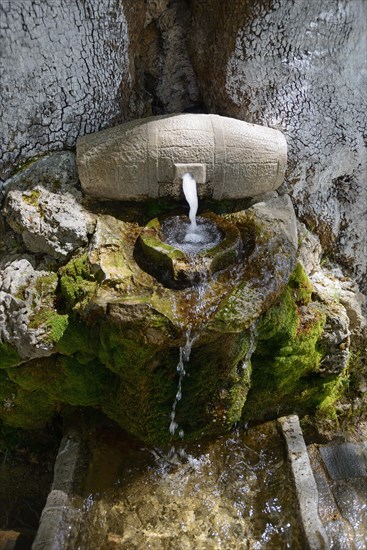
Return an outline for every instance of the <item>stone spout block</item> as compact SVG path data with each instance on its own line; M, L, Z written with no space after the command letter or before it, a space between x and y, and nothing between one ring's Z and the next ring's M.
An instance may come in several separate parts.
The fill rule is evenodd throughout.
M191 172L197 179L199 196L217 199L236 199L254 196L277 189L283 183L287 158L287 145L284 135L277 130L213 114L181 114L152 117L132 121L118 126L79 138L77 144L77 163L82 188L87 195L110 200L142 200L164 196L182 198L181 177L185 171Z
M182 186L182 180L183 176L187 173L191 174L195 180L197 184L202 184L206 183L206 164L188 164L176 163L175 166L174 183L178 183Z

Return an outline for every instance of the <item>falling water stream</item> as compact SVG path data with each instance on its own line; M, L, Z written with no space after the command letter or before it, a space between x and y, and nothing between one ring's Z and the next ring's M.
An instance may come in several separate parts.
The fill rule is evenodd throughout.
M177 246L187 254L192 262L195 262L195 255L199 252L213 247L220 241L221 237L220 233L213 222L201 219L198 224L196 216L198 207L198 200L196 182L190 173L183 174L183 191L190 208L189 214L190 224L182 223L179 217L173 218L173 224L169 225L170 221L164 225L162 230L167 242L172 245ZM192 347L195 341L198 337L198 333L194 335L192 333L192 328L190 324L186 330L185 336L186 340L184 346L179 347L179 361L177 365L177 370L179 377L177 389L171 412L169 430L170 433L173 437L179 427L176 421L176 409L179 402L182 398L182 381L186 374L186 370L190 357ZM169 460L179 460L179 456L183 457L185 453L183 449L179 450L178 455L175 446L170 449ZM203 274L199 283L195 285L196 289L205 287L207 282L206 275ZM199 290L198 299L194 305L197 314L202 307ZM184 436L184 431L179 428L178 435L182 440Z
M198 198L197 193L196 182L192 175L186 172L183 176L183 191L186 199L190 207L189 216L190 221L191 225L191 231L194 232L196 228L196 216L198 208Z

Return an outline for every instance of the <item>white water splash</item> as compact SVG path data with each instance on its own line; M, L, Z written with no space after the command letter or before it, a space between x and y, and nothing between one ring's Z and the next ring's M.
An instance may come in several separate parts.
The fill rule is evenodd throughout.
M190 173L185 173L182 178L183 182L182 187L183 185L183 191L186 199L190 207L189 215L190 223L191 221L190 230L192 232L194 232L197 226L196 221L196 215L198 208L198 198L197 194L196 181Z

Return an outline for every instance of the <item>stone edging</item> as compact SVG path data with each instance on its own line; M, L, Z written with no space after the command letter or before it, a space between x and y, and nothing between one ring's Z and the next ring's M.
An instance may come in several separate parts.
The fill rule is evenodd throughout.
M81 519L81 508L74 505L72 499L72 494L75 481L75 477L81 454L81 443L80 434L75 430L69 429L62 439L56 460L54 470L54 480L44 508L41 516L39 528L36 537L32 546L32 550L61 550L67 547L67 541L69 532L77 527Z
M298 416L294 415L279 418L278 421L285 439L294 482L300 511L300 517L303 529L308 545L311 550L326 550L330 547L327 535L319 517L318 510L318 492L302 431L299 422Z

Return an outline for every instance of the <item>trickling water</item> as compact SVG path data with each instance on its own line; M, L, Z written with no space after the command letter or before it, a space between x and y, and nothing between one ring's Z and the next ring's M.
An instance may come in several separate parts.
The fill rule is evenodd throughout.
M179 374L179 378L177 390L174 402L172 408L170 416L171 420L169 428L169 432L174 435L178 427L178 425L175 419L176 417L176 408L178 403L182 398L182 382L184 377L186 373L185 366L188 362L190 357L192 346L197 337L190 338L191 329L188 329L186 333L186 342L184 346L180 347L179 352L179 361L177 365L177 371ZM182 439L184 436L183 430L179 430L179 435Z
M183 191L186 199L190 207L189 217L191 224L190 231L194 232L196 228L196 215L198 207L198 199L197 194L196 181L190 173L185 173L183 177Z
M252 356L256 348L258 331L257 330L257 322L256 322L251 326L250 331L250 338L249 347L248 351L247 351L243 361L240 366L238 370L243 371L245 371L248 367Z

